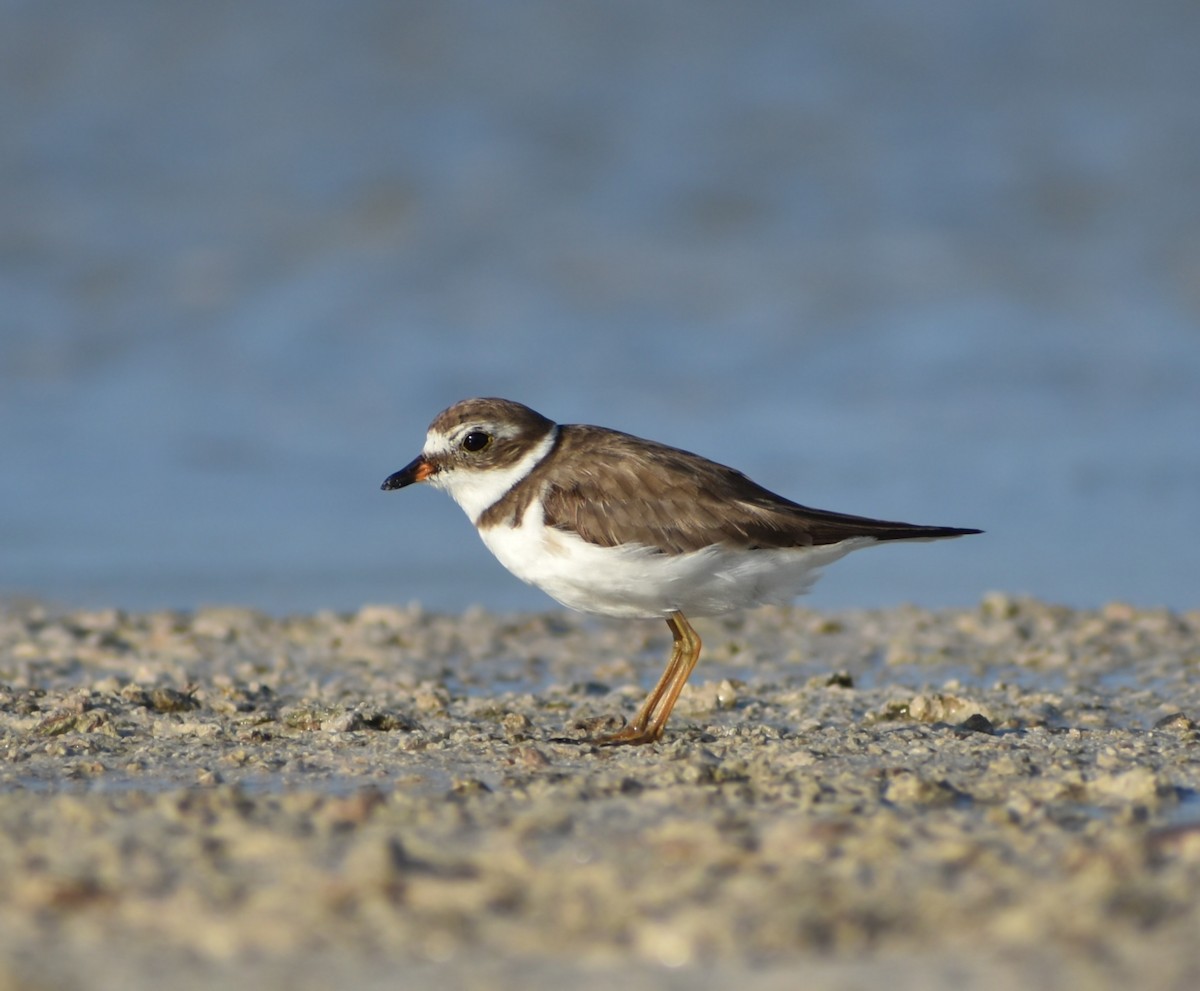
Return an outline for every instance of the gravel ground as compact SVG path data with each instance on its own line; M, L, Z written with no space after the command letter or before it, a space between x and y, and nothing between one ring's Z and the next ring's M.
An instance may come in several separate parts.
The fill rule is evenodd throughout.
M909 608L826 614L791 607L696 623L706 652L659 745L600 749L576 741L631 714L660 669L670 643L666 624L598 621L564 614L447 616L391 606L280 619L233 607L182 613L65 612L22 602L0 606L0 988L374 987L699 989L890 988L1200 987L1200 615L1115 605L1089 612L991 594L976 609L934 612Z

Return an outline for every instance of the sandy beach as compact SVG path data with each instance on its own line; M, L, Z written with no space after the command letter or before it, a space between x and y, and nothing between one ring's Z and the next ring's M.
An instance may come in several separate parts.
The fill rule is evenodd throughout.
M706 650L660 745L598 749L580 740L629 716L659 671L670 639L663 623L596 621L560 613L446 615L382 606L280 619L234 607L183 613L68 612L13 602L0 610L0 988L402 987L751 988L892 988L1197 987L1200 971L1200 615L1113 605L1085 612L993 593L972 609L820 613L800 608L759 610L734 619L697 622Z

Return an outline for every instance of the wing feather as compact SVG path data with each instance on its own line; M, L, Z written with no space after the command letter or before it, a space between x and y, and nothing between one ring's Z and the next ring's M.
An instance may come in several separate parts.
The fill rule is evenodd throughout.
M598 427L567 425L562 428L558 449L562 456L545 460L530 477L542 493L546 525L574 531L587 541L604 547L634 542L672 554L694 551L715 543L748 548L789 548L831 544L855 537L870 537L878 540L931 539L980 532L972 529L922 526L831 512L805 507L765 489L736 470L682 450Z

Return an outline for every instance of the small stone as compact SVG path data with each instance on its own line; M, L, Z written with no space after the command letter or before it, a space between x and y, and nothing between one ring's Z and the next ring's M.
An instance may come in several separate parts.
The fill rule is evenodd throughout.
M1195 723L1187 716L1182 712L1174 712L1159 719L1154 724L1154 729L1170 729L1180 731L1188 731L1196 728Z
M449 704L449 694L443 687L426 687L420 688L413 693L412 701L417 710L423 713L438 714L446 712Z
M344 733L357 731L367 728L361 713L357 711L348 711L325 721L321 727L324 731L332 733Z
M515 756L518 763L527 768L535 769L551 766L552 762L548 756L536 747L527 745L515 748Z
M502 718L502 724L506 737L510 740L523 740L527 738L532 728L532 722L524 713L509 712Z
M929 780L914 772L904 769L898 769L889 773L884 795L886 801L899 805L914 805L943 806L953 804L962 797L960 793L946 782Z
M908 708L910 717L921 722L955 722L964 712L979 714L976 704L954 695L941 693L935 693L928 695L923 694L915 696L910 700Z
M199 708L199 704L191 693L185 693L169 688L156 688L147 693L148 707L157 712L166 713L188 711Z
M686 687L683 697L693 712L708 712L731 709L736 706L738 698L737 687L728 679L724 679L719 682L708 682Z
M1004 593L994 591L985 594L980 603L980 611L985 617L995 619L1011 619L1018 614L1020 607L1018 602L1011 597Z
M980 713L976 712L963 721L961 725L963 729L973 732L991 735L995 733L995 728L991 721L985 716Z

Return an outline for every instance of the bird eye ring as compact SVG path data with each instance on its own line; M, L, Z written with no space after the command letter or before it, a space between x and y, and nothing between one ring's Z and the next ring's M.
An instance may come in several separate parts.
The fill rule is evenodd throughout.
M461 447L468 452L477 452L482 450L490 444L492 437L485 432L477 430L473 430L465 435L461 443Z

